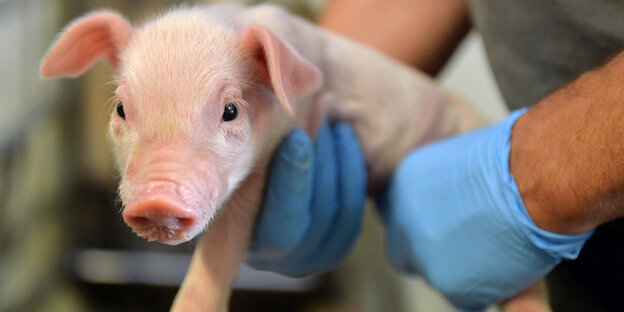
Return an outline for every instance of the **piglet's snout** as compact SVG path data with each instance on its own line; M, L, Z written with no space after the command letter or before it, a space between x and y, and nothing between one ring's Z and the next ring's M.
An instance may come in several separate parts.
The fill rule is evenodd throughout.
M196 226L199 221L199 217L193 210L188 208L179 198L165 194L151 194L138 199L126 206L123 213L123 217L126 223L140 236L150 240L158 241L162 243L174 245L185 241L189 239L189 235Z

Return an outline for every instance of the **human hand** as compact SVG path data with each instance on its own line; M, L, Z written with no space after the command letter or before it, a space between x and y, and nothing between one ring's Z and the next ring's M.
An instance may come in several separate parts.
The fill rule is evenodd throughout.
M563 258L571 259L576 258L585 241L591 236L591 232L579 235L560 235L543 230L536 226L527 212L509 167L510 136L513 125L523 111L518 111L499 124L428 145L414 151L402 161L380 202L380 210L387 226L387 240L390 259L397 268L412 274L421 274L452 303L459 308L469 310L478 310L516 295L547 273Z
M306 133L301 130L294 130L278 148L271 165L264 204L260 212L247 263L257 269L268 270L291 276L302 276L330 269L343 259L359 234L366 193L366 173L363 155L356 136L350 127L345 124L329 125L325 122L320 129L314 146Z

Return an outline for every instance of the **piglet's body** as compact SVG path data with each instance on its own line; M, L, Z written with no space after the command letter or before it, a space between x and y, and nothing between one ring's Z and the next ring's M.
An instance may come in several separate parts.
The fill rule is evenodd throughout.
M97 12L79 19L69 26L47 55L42 65L42 74L47 77L80 75L97 59L103 58L112 66L118 86L116 90L117 104L111 117L109 134L121 176L120 195L125 206L123 217L139 236L169 244L176 244L191 239L210 225L209 231L197 248L188 274L174 304L174 311L213 311L225 309L230 285L245 254L261 199L267 164L278 142L294 127L303 127L313 135L323 117L348 121L354 128L362 144L369 172L369 189L373 191L386 182L403 156L419 144L476 126L481 122L467 106L443 93L429 78L374 51L329 33L274 6L245 7L230 5L174 10L139 28L134 28L116 13Z

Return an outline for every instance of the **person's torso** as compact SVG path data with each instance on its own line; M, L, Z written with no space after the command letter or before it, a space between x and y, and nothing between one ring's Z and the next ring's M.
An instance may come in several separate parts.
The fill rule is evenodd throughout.
M582 73L603 63L624 48L624 1L618 0L471 0L472 13L475 24L482 36L491 66L507 105L512 109L533 105L546 95Z

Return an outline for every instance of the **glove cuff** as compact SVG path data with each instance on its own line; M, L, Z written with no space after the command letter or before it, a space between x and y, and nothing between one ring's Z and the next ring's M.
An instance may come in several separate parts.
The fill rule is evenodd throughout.
M568 235L553 233L538 227L531 218L522 199L516 182L510 170L510 154L512 129L517 120L529 109L524 108L513 112L509 116L502 124L503 129L497 143L498 148L497 155L502 155L499 159L502 176L503 181L508 191L505 195L507 198L509 211L516 222L521 231L533 245L541 250L558 262L563 258L568 259L576 259L585 243L593 233L593 230L582 234L574 235Z

